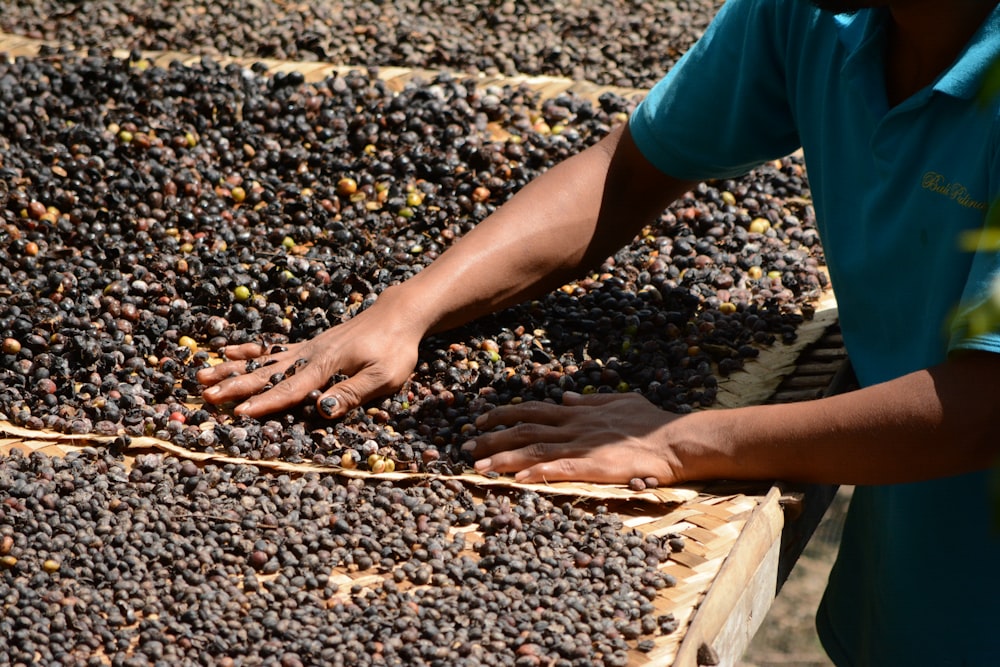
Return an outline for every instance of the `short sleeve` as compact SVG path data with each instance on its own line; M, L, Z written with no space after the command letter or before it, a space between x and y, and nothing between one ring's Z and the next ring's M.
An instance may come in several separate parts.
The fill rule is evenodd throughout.
M702 37L639 104L630 121L630 130L644 156L661 171L675 177L689 179L721 178L741 175L765 161L786 155L800 146L789 97L785 58L793 5L806 3L791 3L778 0L728 0Z
M992 222L987 225L979 239L979 246L976 250L960 304L950 323L950 334L949 351L962 350L976 350L1000 353L1000 203L994 194L993 207L988 219Z
M993 117L992 131L989 143L990 152L989 167L989 209L982 229L963 236L959 244L974 255L959 305L949 323L949 352L957 350L976 350L1000 353L1000 95L988 107Z

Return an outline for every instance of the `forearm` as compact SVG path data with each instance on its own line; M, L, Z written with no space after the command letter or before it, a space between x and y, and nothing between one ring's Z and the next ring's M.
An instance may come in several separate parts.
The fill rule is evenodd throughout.
M595 265L635 237L636 233L692 185L659 173L641 154L623 125L596 145L549 170L526 187L429 266L407 281L385 290L371 308L343 324L275 354L257 344L227 347L225 353L232 361L199 371L198 381L211 386L202 395L215 405L239 399L238 414L256 416L298 404L335 374L349 375L315 399L325 417L338 417L378 395L397 390L412 369L419 340L427 334L453 328L478 317L547 292ZM307 369L272 387L270 377L302 359L308 363ZM248 359L284 365L248 371Z
M910 482L965 473L992 465L1000 451L1000 440L995 433L994 416L998 404L996 355L980 353L861 390L814 401L707 412L671 422L669 438L675 439L686 479L718 478L777 479L824 483L875 484Z
M556 166L524 187L519 193L459 241L432 264L387 295L396 304L419 303L411 312L414 325L427 333L449 329L484 315L551 291L598 263L628 242L675 197L683 193L689 184L653 172L641 157L622 126L598 144Z

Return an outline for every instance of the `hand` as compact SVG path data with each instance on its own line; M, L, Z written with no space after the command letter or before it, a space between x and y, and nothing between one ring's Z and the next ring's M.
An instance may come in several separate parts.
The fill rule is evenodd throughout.
M475 425L485 432L501 426L505 428L484 433L462 447L478 460L474 466L478 472L516 472L516 481L527 483L579 480L610 483L626 483L633 478L655 477L662 485L680 481L679 466L663 430L665 426L679 417L660 409L638 394L597 394L586 396L566 392L563 405L535 401L500 407L480 416Z
M255 343L225 347L223 351L229 361L198 371L197 381L210 386L202 392L204 399L211 404L242 401L234 410L234 414L254 417L294 407L308 398L315 398L318 413L327 418L339 417L370 400L396 391L409 377L416 363L420 335L399 323L400 317L389 322L375 304L371 309L304 342L282 346L277 352ZM344 373L348 378L329 387L332 376ZM270 380L278 372L286 377L275 383ZM267 384L274 385L262 392Z

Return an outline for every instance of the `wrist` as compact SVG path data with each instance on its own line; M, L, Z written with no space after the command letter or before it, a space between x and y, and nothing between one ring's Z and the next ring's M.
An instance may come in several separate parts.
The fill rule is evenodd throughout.
M404 330L419 340L426 336L434 326L435 319L426 301L421 299L415 292L409 282L390 286L381 292L370 310L396 323L397 327Z
M741 470L737 458L735 437L727 434L733 410L704 410L676 417L670 421L666 428L667 449L672 454L675 473L679 481L691 481L746 478L748 470Z

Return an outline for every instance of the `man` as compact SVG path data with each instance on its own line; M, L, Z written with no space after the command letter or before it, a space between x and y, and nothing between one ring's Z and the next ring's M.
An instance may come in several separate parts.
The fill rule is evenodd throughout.
M541 176L408 283L384 291L375 306L346 323L276 355L279 366L246 374L239 360L200 373L209 402L243 401L235 411L254 416L294 406L338 370L349 375L317 400L331 418L401 386L414 367L419 339L556 288L612 253L699 179L733 176L803 146L847 348L863 388L852 393L805 403L675 415L657 409L638 395L567 396L563 405L534 402L498 408L479 419L483 434L465 445L480 471L508 472L525 482L577 479L620 482L653 475L663 483L712 478L783 479L858 485L818 623L825 648L839 665L1000 665L1000 536L990 531L987 471L1000 450L994 420L1000 397L1000 333L973 333L949 316L957 306L982 303L1000 270L996 252L963 253L957 243L961 233L982 229L988 204L1000 194L1000 128L996 104L984 109L976 100L988 63L1000 55L1000 11L995 0L828 2L819 10L803 0L729 0L702 39L638 107L628 126ZM292 378L256 396L272 373L302 357L310 363ZM256 344L226 349L230 359L248 359L264 353Z

